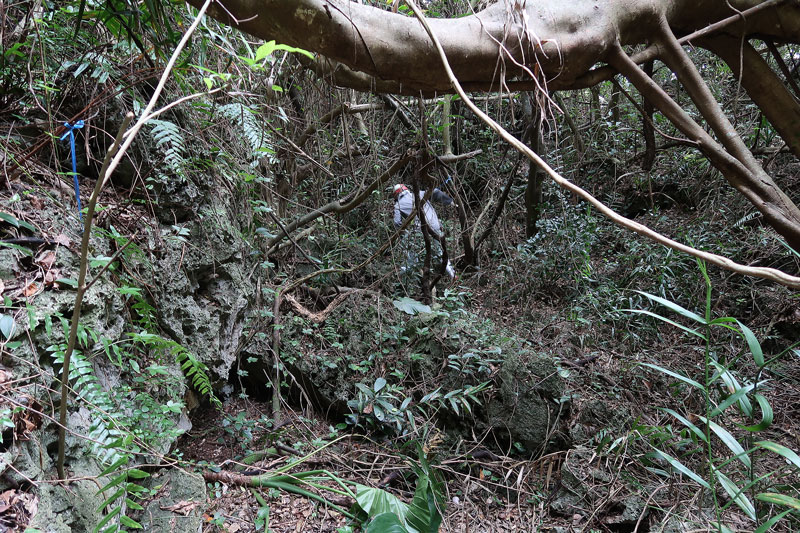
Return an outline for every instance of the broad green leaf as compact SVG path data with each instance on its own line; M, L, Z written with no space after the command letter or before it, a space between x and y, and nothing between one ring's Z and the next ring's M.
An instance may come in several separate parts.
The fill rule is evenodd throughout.
M127 476L123 473L114 478L113 480L101 489L99 490L97 494L100 494L109 490L127 481ZM123 459L127 462L128 458L123 455Z
M144 508L138 503L129 498L126 498L125 500L128 509L139 510L143 510Z
M29 249L19 245L11 243L1 242L0 240L0 246L15 250L25 255L33 257L33 252Z
M780 455L786 459L799 469L800 469L800 456L792 450L780 444L770 441L757 441L755 445L768 450Z
M380 377L375 380L373 388L374 392L377 392L381 390L386 386L387 382L383 377Z
M767 399L760 394L756 394L755 396L757 403L758 403L762 413L762 418L759 424L752 426L743 426L743 429L752 432L756 432L765 430L771 425L774 418L773 411Z
M421 313L431 313L431 307L411 298L404 297L393 301L393 305L398 309L410 315L415 315Z
M124 515L120 515L120 520L123 525L130 528L137 529L143 529L142 525L137 522L129 517Z
M698 418L709 425L711 429L736 457L748 468L752 465L749 457L739 442L724 428L715 422L707 419L703 416L699 416Z
M720 470L714 469L714 472L721 484L731 498L746 515L753 520L757 520L755 509L753 504L747 497L741 489Z
M4 220L16 228L23 228L35 232L36 228L27 222L22 220L18 219L12 215L4 212L0 212L0 219Z
M102 268L109 264L112 258L108 256L96 256L98 257L90 258L89 263L91 268Z
M420 533L438 533L442 518L439 508L435 492L436 490L428 475L418 470L418 479L414 497L408 509L407 522L409 526L414 528Z
M756 496L756 499L768 503L790 507L795 510L800 511L800 500L787 495L775 493L761 493Z
M356 501L361 508L368 516L373 517L385 513L393 513L400 519L401 523L405 524L406 517L408 510L408 506L398 498L384 490L356 484Z
M256 50L255 59L256 62L259 62L264 59L275 51L276 47L276 42L273 40L263 44Z
M273 40L263 44L256 50L255 61L257 63L264 59L275 51L286 51L294 53L300 53L307 56L312 59L314 58L313 54L303 49L281 44L276 44L274 40Z
M101 510L115 502L117 499L125 493L125 488L119 488L113 495L106 499L103 503L98 506L98 510Z
M95 527L94 532L98 531L121 512L121 506L117 506L112 512L105 516Z
M150 476L150 474L144 471L134 468L131 469L127 471L127 473L130 478L135 479L141 479L146 478Z
M666 461L676 470L692 479L705 488L710 490L710 486L706 480L696 473L684 465L677 459L657 449L654 449L654 453Z
M663 373L680 380L702 391L704 388L700 383L687 377L662 367L657 365L646 363L641 363L642 366L645 366Z
M114 463L101 472L100 476L104 476L116 471L123 464L127 463L130 458L126 456L120 458ZM98 491L98 494L106 490L105 486Z
M363 533L409 533L409 530L405 528L399 518L394 513L387 512L378 515L369 523Z
M757 339L751 330L744 324L737 320L737 322L752 354L755 362L758 366L760 368L764 366L765 362L762 349Z
M0 332L6 340L10 339L12 337L15 330L15 323L14 318L10 316L3 313L0 317Z
M701 324L707 324L706 319L691 311L690 311L675 303L660 297L641 291L635 291L651 300L659 303L671 310L683 316Z

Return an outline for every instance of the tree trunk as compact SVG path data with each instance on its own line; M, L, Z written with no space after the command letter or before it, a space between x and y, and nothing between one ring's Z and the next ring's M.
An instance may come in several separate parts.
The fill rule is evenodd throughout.
M537 234L537 223L540 215L542 200L542 187L544 179L544 175L539 166L530 163L528 173L528 179L525 193L526 225L526 238L531 238ZM534 152L541 155L542 143L541 127L542 119L540 108L534 106L529 100L524 109L528 127L525 141Z

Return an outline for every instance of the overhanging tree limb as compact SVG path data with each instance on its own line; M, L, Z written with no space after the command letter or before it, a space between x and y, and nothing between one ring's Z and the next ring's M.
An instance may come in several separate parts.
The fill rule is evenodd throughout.
M772 69L748 41L726 35L720 35L699 41L699 45L709 50L722 59L730 68L736 80L740 80L742 86L750 97L778 132L794 155L800 158L800 104L796 98L800 98L800 91L795 95L791 94ZM789 80L793 79L789 73Z
M792 288L800 288L800 277L792 276L776 269L763 267L753 267L740 264L726 257L696 249L673 240L639 223L620 215L598 200L587 191L566 179L549 166L541 157L520 141L514 137L475 105L464 91L449 65L448 59L437 36L431 28L423 14L412 0L405 0L420 21L435 45L448 78L467 106L493 130L507 142L534 162L560 186L585 200L614 222L623 227L629 229L654 241L721 267L738 273L767 279ZM639 66L633 64L637 71ZM621 47L617 49L622 52Z
M763 213L766 220L796 249L800 249L800 211L763 170L741 140L706 88L697 85L705 85L690 62L682 56L683 50L672 38L672 45L665 40L662 47L673 69L677 69L679 77L702 113L730 153L721 146L696 122L657 84L636 65L620 46L615 47L607 60L634 85L644 97L651 101L683 134L696 143L698 147L729 182Z
M551 0L547 2L517 2L502 0L475 14L454 19L433 19L427 23L437 35L462 89L492 91L502 88L529 89L537 87L542 77L551 91L580 86L593 66L606 59L619 59L618 47L649 43L661 24L667 25L672 33L698 39L712 32L738 32L746 38L752 36L782 42L800 42L800 4L783 0L725 0ZM409 17L348 0L226 0L224 8L215 4L212 15L251 34L318 52L318 63L327 61L337 69L348 70L359 79L359 89L407 94L450 92L454 89L440 67L438 53L421 26ZM719 141L728 147L729 154L706 134L698 145L725 177L763 213L765 218L794 248L800 248L800 212L753 159L722 136ZM697 131L698 127L676 104L664 101L671 112L664 112L679 127ZM661 39L648 55L675 44ZM626 72L631 78L630 58L625 57ZM655 88L649 92L663 99ZM691 81L691 71L682 76ZM793 132L781 131L791 139ZM202 0L188 0L198 6Z

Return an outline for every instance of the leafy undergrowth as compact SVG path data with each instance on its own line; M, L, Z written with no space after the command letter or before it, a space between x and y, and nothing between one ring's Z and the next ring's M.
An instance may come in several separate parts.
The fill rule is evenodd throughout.
M285 412L287 418L279 428L268 427L257 422L269 408L266 404L241 399L225 403L223 411L198 411L193 418L194 428L178 443L184 458L200 462L215 470L244 473L254 476L275 471L293 462L297 463L292 472L326 470L349 485L378 487L406 502L412 502L417 478L414 467L418 462L418 451L396 442L377 442L363 436L340 432L319 415ZM541 526L569 526L571 518L549 516L547 497L554 494L558 486L558 468L565 454L554 454L532 461L498 455L488 450L484 443L463 442L453 449L443 448L439 434L434 432L423 446L423 450L437 476L442 477L444 512L441 531L495 531L534 530ZM335 510L309 498L273 488L252 489L220 482L209 482L204 531L246 532L263 530L257 518L264 506L257 501L254 491L263 498L269 510L268 528L275 533L303 531L341 532L358 530L358 523ZM244 442L256 443L268 452L257 461L244 465L242 459L249 455ZM354 499L335 497L329 501L350 511L356 503ZM300 458L333 441L306 461Z

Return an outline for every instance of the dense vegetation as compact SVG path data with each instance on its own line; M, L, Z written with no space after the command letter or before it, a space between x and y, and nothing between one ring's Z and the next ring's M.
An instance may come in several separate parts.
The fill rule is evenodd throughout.
M594 206L556 186L454 95L396 96L337 88L304 49L262 41L205 17L181 2L76 1L57 3L28 0L0 5L0 160L2 164L0 282L0 529L15 531L398 531L490 531L506 529L568 531L794 531L800 526L797 341L800 325L797 290L767 280L735 274L645 239L603 217ZM623 215L686 244L749 266L800 274L800 255L700 152L622 76L578 91L511 91L472 95L479 107L568 178ZM748 148L796 205L800 197L799 165L791 147L719 56L693 49L690 56ZM455 199L454 207L435 206L447 232L442 254L437 254L431 234L410 218L399 232L393 224L393 183L419 191L439 187ZM753 39L748 43L787 87L797 90L797 47ZM655 60L643 68L696 122L707 125L669 68ZM470 11L469 3L450 0L427 5L428 17L459 16ZM459 275L450 283L443 267L449 257ZM72 184L80 189L80 217Z

